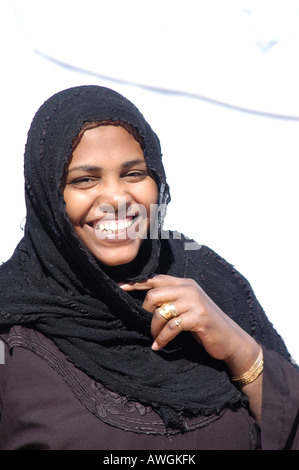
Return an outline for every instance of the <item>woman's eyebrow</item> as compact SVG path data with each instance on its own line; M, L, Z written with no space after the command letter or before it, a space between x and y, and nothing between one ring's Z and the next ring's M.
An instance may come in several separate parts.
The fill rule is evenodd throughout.
M142 164L146 165L146 163L144 159L135 159L135 160L124 162L122 165L122 167L126 167L125 168L140 164Z
M99 166L89 165L80 165L69 169L68 172L69 174L73 171L101 171L104 169L103 168ZM144 159L139 158L139 159L134 160L130 160L121 164L122 168L127 168L136 165L146 165L146 163Z
M74 171L82 171L93 172L102 171L103 169L102 167L90 165L79 165L68 170L68 174ZM133 166L142 164L146 166L146 163L144 159L136 159L128 161L127 161L121 164L123 165L120 165L124 168L132 167Z
M81 165L72 168L68 170L68 173L75 171L88 171L92 172L95 171L99 171L103 168L96 166L85 165Z

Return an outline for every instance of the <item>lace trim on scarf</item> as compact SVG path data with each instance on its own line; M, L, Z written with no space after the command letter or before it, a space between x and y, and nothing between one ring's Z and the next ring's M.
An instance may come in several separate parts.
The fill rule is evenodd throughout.
M109 390L101 384L90 378L68 361L62 352L56 347L52 341L35 331L22 326L16 326L11 329L6 341L9 348L18 347L26 348L42 359L54 370L58 373L75 396L88 410L105 423L124 430L138 433L162 435L176 434L180 431L172 430L166 430L163 420L149 407L135 401L128 400L127 398L120 395ZM186 432L205 427L211 423L221 418L225 411L224 410L218 414L214 414L210 416L200 416L190 419L186 419Z

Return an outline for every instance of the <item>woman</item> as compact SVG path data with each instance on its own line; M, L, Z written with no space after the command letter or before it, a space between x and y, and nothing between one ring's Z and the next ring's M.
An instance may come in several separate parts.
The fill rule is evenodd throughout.
M207 247L197 246L181 234L162 232L165 209L170 197L161 157L159 140L135 106L115 91L95 86L84 86L65 90L51 97L38 111L29 130L25 154L25 186L27 217L24 237L10 260L1 267L0 298L1 337L6 346L5 364L1 365L0 390L1 403L0 448L5 449L274 449L299 448L298 397L299 375L280 337L269 322L257 301L248 282L228 263Z

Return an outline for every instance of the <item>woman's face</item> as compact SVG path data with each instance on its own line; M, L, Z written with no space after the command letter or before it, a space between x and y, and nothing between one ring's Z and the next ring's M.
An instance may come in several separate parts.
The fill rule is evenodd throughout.
M66 204L66 211L77 235L93 255L101 262L106 265L113 266L125 264L134 260L137 255L142 242L148 235L151 217L150 205L157 205L158 197L157 185L149 174L141 147L137 141L121 126L108 125L98 127L85 131L81 140L73 153L68 169L64 191L64 197Z

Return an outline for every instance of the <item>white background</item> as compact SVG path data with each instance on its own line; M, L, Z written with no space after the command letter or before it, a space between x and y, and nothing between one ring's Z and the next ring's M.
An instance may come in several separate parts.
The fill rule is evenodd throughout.
M113 0L90 0L86 2L75 0L16 0L0 2L1 91L1 177L0 262L8 260L23 233L20 227L25 216L23 192L23 155L27 132L34 114L43 101L59 90L82 84L98 84L113 88L131 99L140 109L160 138L172 196L165 227L178 230L215 250L248 278L268 316L285 341L295 360L299 361L298 327L299 323L298 291L299 239L298 221L299 77L298 61L299 43L299 5L297 0L260 0L256 1L226 0ZM179 91L183 93L166 94L153 88Z

